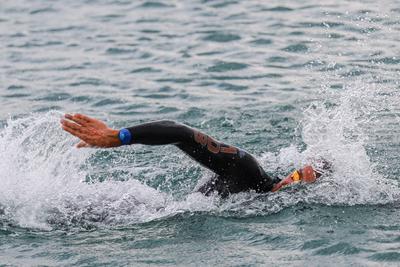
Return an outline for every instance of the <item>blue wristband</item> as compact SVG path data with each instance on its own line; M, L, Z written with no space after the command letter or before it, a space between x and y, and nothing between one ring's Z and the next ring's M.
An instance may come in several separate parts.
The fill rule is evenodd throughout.
M122 144L123 145L129 145L131 142L131 134L129 130L125 128L122 128L119 132L118 137Z

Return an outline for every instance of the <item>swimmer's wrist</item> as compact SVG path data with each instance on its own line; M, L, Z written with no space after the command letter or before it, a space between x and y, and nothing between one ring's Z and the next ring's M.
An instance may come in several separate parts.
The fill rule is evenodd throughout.
M110 147L114 147L121 146L121 143L118 137L119 131L119 130L112 129L108 129L108 131L106 133L106 137Z
M128 129L124 128L123 128L118 131L118 138L121 146L122 145L130 145L132 140L132 136L130 131Z

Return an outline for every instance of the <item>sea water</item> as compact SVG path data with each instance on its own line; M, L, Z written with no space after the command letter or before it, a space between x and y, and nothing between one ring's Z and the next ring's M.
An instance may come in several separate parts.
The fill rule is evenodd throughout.
M400 190L399 186L400 58L400 10L398 1L128 1L122 0L40 1L0 1L0 266L194 266L398 266L400 262ZM197 187L212 176L211 172L201 167L173 146L149 147L139 145L112 149L75 149L76 139L60 129L59 120L65 112L79 112L104 120L110 127L119 128L157 119L171 119L196 127L222 141L241 147L252 153L270 175L283 177L294 169L322 158L332 163L332 172L311 185L296 185L272 194L241 193L223 199L194 192Z

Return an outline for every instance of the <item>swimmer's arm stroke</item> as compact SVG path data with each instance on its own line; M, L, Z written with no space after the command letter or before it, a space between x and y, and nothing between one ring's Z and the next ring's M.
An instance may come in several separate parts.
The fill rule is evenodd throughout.
M120 138L120 131L111 128L101 121L82 114L65 114L61 121L61 125L64 130L77 137L82 140L75 146L79 148L84 147L95 147L104 148L117 147L123 145L135 144L154 145L165 145L170 144L175 145L184 150L186 148L190 150L195 146L199 144L203 145L204 138L209 138L206 135L186 125L178 123L173 121L165 120L146 123L141 124L124 129L125 133L129 134L129 140L125 141ZM213 142L211 146L204 146L209 148L208 152L212 152L216 153L220 151L229 152L229 148L211 138L208 139ZM234 153L238 150L230 148Z

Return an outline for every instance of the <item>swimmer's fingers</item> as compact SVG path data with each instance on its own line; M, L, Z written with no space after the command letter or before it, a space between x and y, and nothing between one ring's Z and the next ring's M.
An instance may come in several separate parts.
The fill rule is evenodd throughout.
M88 129L84 126L80 125L70 121L62 119L61 121L64 131L66 127L67 128L76 132L88 133Z
M76 145L77 148L91 147L93 146L89 144L84 141L81 141L77 144Z
M89 146L95 146L96 144L96 140L89 135L77 130L67 127L66 128L63 124L62 128L66 131L82 140L83 142ZM77 147L83 147L84 145L79 143Z
M64 113L64 118L71 120L72 120L73 116L72 114L66 113L65 115Z
M81 136L83 134L79 131L73 128L69 127L64 124L62 124L62 129L67 132L81 139L82 139Z
M62 129L79 138L87 142L87 143L91 143L92 138L89 131L83 127L74 123L66 121L67 120L63 120L61 121L62 125Z
M64 116L65 118L78 124L83 126L87 126L89 123L89 121L85 119L78 115L81 115L79 114L72 115L70 114L65 114Z
M98 120L95 119L90 117L83 114L80 114L78 113L74 115L74 117L82 121L85 121L87 123L92 123Z
M92 126L97 127L107 127L106 124L101 121L90 117L83 114L75 114L74 117L76 119L83 123L85 123Z

